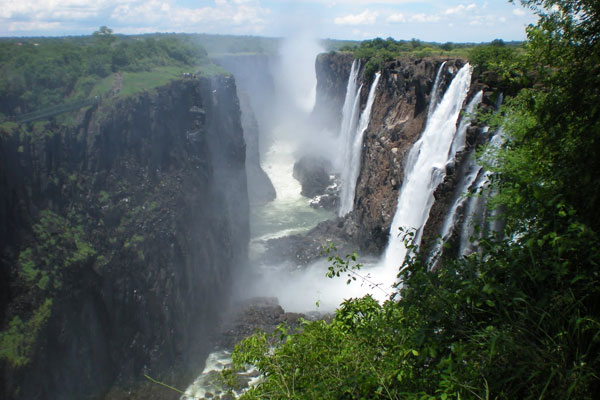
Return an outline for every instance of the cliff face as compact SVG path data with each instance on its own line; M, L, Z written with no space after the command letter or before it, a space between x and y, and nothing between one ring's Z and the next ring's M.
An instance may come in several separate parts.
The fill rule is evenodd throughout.
M359 227L357 240L363 251L377 254L383 251L387 243L389 230L396 208L398 193L404 178L404 168L407 155L412 146L419 138L425 126L430 97L437 72L444 59L404 59L386 64L382 71L368 129L365 133L360 173L357 183L354 210L351 216ZM454 74L464 63L460 60L447 60L442 77L441 94L445 91Z
M378 255L383 252L388 242L390 226L395 213L398 196L404 177L404 169L409 150L419 138L425 126L431 94L437 73L442 63L446 61L440 77L440 97L445 92L455 74L464 64L464 60L454 59L447 60L431 58L419 59L405 58L386 63L382 71L372 109L369 126L364 136L360 170L356 188L353 211L344 217L336 220L323 222L305 236L299 235L270 240L267 244L269 255L275 260L293 258L304 265L320 257L322 244L330 241L334 243L342 255L360 249L362 253ZM320 113L329 114L335 123L339 127L348 78L353 59L351 55L340 53L329 53L318 56L317 65L318 88L316 105L313 114ZM362 84L361 96L361 109L365 108L372 77L366 77L361 70L359 77ZM430 232L435 232L441 225L437 223Z
M242 117L241 121L247 146L246 171L247 169L249 198L251 204L263 204L276 198L275 189L267 174L260 165L261 133L270 128L271 117L268 111L273 109L274 87L273 77L271 71L271 61L269 57L264 55L232 55L215 58L214 62L230 72L235 76Z
M365 253L380 254L386 246L390 227L396 208L398 193L404 177L404 165L409 150L418 139L424 128L432 90L436 75L442 62L446 61L441 78L441 94L445 91L453 76L463 64L463 60L421 59L404 58L387 63L382 70L368 128L364 135L360 169L354 203L354 211L342 220L321 226L319 232L325 232L330 239L332 231L339 232L332 239L343 246L358 247ZM353 58L347 54L332 53L319 56L317 64L318 89L316 113L319 105L324 108L330 107L329 113L339 126L348 77ZM372 77L365 77L361 70L360 79L362 83L361 102L363 109L366 102Z
M317 78L317 94L314 109L311 118L319 125L332 132L339 132L342 115L342 110L352 63L354 59L352 53L336 53L332 52L319 55L316 60L315 67Z
M244 142L234 79L222 76L208 79L176 81L151 93L89 109L76 127L68 128L47 123L0 135L0 185L1 189L0 222L2 289L2 398L63 399L101 397L111 385L130 387L145 374L181 385L199 370L208 350L208 338L227 294L231 274L246 262L249 234Z

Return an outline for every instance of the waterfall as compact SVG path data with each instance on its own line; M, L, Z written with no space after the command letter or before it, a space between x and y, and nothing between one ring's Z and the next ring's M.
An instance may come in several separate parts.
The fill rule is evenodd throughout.
M452 205L446 216L440 233L441 239L432 250L429 265L432 267L442 254L443 245L449 238L452 232L452 228L456 226L458 217L457 210L463 208L468 199L465 194L473 184L480 172L481 168L477 163L472 150L466 157L466 162L465 171L457 186L456 196ZM455 163L456 154L465 148L466 140L466 132L471 122L474 110L482 101L483 92L479 91L469 103L467 107L465 116L462 118L448 155L448 159Z
M475 236L475 227L479 225L480 231L477 238L490 231L500 232L501 228L495 218L495 214L493 211L489 216L490 211L487 206L487 199L495 194L489 190L491 172L480 166L477 178L474 183L473 196L469 198L466 206L465 217L461 230L458 252L459 256L466 256L474 251L472 240ZM483 156L484 161L494 164L492 159L494 151L500 147L504 141L504 135L501 127L492 136L489 143L489 148Z
M407 170L403 184L399 194L396 211L391 225L389 242L385 253L384 264L386 269L395 270L401 265L406 255L407 250L399 233L400 228L417 231L413 242L419 245L422 226L426 223L433 200L433 192L445 175L445 168L454 138L458 130L456 125L464 102L470 86L471 76L471 66L467 63L455 76L439 104L428 118L425 129L420 138L410 151L407 163Z
M342 119L339 138L340 144L342 148L342 152L338 154L336 162L337 169L341 172L348 160L352 145L353 133L355 132L357 123L360 103L360 93L362 86L358 87L358 76L360 69L360 60L355 59L352 64L351 70L348 81L345 98L342 110Z
M428 113L427 118L429 119L437 107L440 101L439 96L439 90L442 82L440 78L444 68L446 61L444 61L440 66L436 75L435 81L434 82L434 86L430 97L430 101L428 109Z
M356 185L360 167L363 139L364 134L368 127L372 108L376 93L376 89L380 78L380 73L376 73L370 88L366 106L361 115L358 125L351 136L351 141L348 142L349 153L346 153L345 164L342 170L341 181L342 185L341 187L339 216L343 216L352 210L354 201Z

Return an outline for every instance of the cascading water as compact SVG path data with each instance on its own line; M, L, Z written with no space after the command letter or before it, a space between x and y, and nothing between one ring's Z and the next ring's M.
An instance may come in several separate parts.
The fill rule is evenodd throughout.
M443 243L448 240L452 229L457 223L457 211L465 205L467 199L464 195L473 184L480 172L481 168L476 162L473 151L466 155L467 159L465 168L465 172L458 184L457 196L444 221L440 235L442 239L436 245L432 251L429 265L434 266L437 260L441 256ZM448 157L453 163L456 158L456 154L460 151L464 149L466 142L466 131L471 122L473 113L476 107L481 103L483 95L483 91L479 91L469 103L466 109L466 115L462 119L452 144Z
M341 171L350 156L354 132L355 132L358 119L360 100L360 93L363 85L358 86L358 77L360 69L360 60L355 59L352 64L351 70L348 81L344 103L342 110L342 117L339 140L343 148L342 152L338 155L336 162L337 169Z
M348 136L347 149L349 148L342 171L341 178L342 187L341 185L339 216L343 216L352 210L355 196L356 183L360 168L360 163L364 133L367 129L370 120L371 112L376 93L376 89L380 78L380 73L376 73L370 89L366 105L361 115L360 120L353 134Z
M441 84L441 80L440 78L446 64L446 61L444 61L439 68L434 82L434 87L431 94L430 99L427 118L429 119L432 115L438 105L440 100L439 95L439 91Z
M466 206L465 217L461 230L458 252L459 256L466 256L474 251L474 244L472 240L475 236L475 232L477 225L480 228L479 237L487 232L491 231L500 232L500 228L494 214L489 215L490 211L487 206L487 199L494 194L489 192L490 178L491 172L480 166L477 177L473 184L475 196L469 198ZM489 142L489 146L492 153L501 146L504 141L504 135L501 128L494 133ZM493 163L489 150L483 157L485 161Z
M445 175L445 168L454 138L458 130L456 126L462 106L469 90L471 78L471 66L467 63L455 76L439 104L428 119L425 129L419 140L411 149L408 159L406 176L399 194L396 212L391 225L389 242L384 257L385 268L392 271L397 271L398 266L402 263L407 253L407 249L402 238L399 234L400 228L417 231L413 242L418 245L420 241L420 232L427 220L433 200L433 192Z

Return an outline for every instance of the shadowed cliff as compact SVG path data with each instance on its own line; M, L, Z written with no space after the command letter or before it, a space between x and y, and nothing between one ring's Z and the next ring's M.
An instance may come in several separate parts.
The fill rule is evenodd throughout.
M58 126L51 121L12 129L0 135L0 186L4 194L0 203L3 340L7 338L2 360L2 398L33 399L102 398L110 386L122 387L124 396L148 375L184 386L199 369L209 349L207 339L227 298L231 275L245 264L249 234L244 142L235 85L232 77L220 76L208 79L175 81L154 91L123 100L107 101L81 115L75 127Z

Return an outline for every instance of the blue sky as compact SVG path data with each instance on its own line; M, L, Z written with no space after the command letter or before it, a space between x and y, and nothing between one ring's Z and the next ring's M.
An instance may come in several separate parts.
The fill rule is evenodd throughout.
M499 38L507 40L525 40L525 26L535 22L535 16L525 9L506 0L378 0L374 1L358 0L100 0L0 0L0 36L48 36L90 34L102 25L107 25L117 33L179 32L286 36L299 31L310 31L314 37L359 40L377 37L401 39L417 38L425 41L482 42Z

